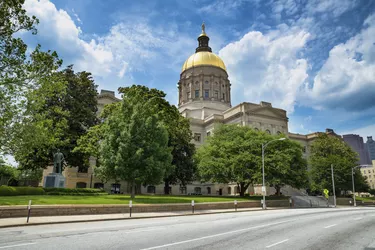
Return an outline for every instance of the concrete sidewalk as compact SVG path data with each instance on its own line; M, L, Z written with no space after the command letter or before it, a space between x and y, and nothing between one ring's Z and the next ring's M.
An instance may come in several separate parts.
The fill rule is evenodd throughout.
M60 216L52 216L36 217L32 217L32 212L29 219L29 223L26 222L27 218L26 217L14 218L8 218L0 219L0 228L12 227L23 226L40 225L51 224L66 223L85 222L97 221L114 220L135 219L148 218L167 217L176 216L186 216L208 214L225 213L236 212L234 209L217 209L213 210L199 210L194 212L194 214L190 211L163 212L145 213L133 213L131 218L129 214L111 214L89 215L82 215ZM237 212L253 211L262 211L262 208L244 208L240 209L237 209ZM266 210L289 209L285 207L271 208L271 207Z

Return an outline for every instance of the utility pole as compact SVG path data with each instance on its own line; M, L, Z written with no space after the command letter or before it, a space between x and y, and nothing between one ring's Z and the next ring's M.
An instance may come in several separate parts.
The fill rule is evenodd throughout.
M335 188L334 179L333 164L331 164L331 168L332 178L333 191L334 201L334 207L336 207L336 201Z
M354 176L354 168L352 168L352 178L353 192L353 197L354 207L356 207L356 202L355 191Z

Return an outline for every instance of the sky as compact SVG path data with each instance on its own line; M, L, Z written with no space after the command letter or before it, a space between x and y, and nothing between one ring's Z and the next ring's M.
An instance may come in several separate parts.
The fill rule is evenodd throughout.
M285 109L289 115L289 132L305 134L331 128L340 134L354 133L363 136L375 136L375 0L326 0L322 1L306 0L219 0L215 1L201 0L132 0L26 0L24 6L29 15L35 15L39 19L38 34L20 33L31 52L39 42L44 50L55 50L66 66L73 64L76 71L87 71L92 73L99 90L103 89L117 91L118 87L139 84L163 90L169 102L177 106L178 96L177 85L183 63L195 50L203 21L214 52L219 55L226 65L232 87L232 106L245 102L258 103L262 101L272 102L273 107Z

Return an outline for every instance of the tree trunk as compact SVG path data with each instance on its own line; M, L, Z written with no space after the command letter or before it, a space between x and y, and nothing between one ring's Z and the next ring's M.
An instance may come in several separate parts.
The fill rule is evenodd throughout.
M132 180L131 189L131 199L134 199L135 197L135 193L136 185L135 187L136 183L135 185L135 180Z
M249 187L250 183L241 182L240 185L240 196L243 197L245 196L245 192L248 187Z
M165 195L169 195L170 194L169 191L169 186L170 188L169 183L168 181L165 181L164 193Z
M276 196L280 196L281 194L280 195L281 186L277 185L275 185L276 192Z

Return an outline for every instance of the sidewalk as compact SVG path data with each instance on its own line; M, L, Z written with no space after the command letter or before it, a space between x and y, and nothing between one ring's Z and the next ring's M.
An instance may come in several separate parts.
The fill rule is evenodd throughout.
M16 218L10 218L0 219L0 228L13 227L21 226L42 225L51 224L66 223L99 221L116 220L136 219L147 218L169 217L176 216L186 216L206 214L227 213L236 212L234 209L217 209L213 210L199 210L194 212L194 214L190 211L166 212L142 213L133 213L131 218L129 214L111 214L89 215L56 216L32 217L32 212L29 219L29 223L26 222L27 218L26 217ZM255 211L262 211L262 208L245 208L241 209L237 209L237 212ZM280 207L278 208L271 208L271 207L266 210L289 209Z

